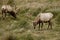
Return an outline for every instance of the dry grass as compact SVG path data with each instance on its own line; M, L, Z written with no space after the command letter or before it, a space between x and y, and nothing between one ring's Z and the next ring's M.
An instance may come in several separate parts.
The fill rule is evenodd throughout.
M60 0L15 0L15 3L19 10L18 10L18 13L17 13L17 19L16 20L12 16L9 16L8 14L5 20L2 20L1 14L0 14L0 40L60 40L59 36L60 37L60 11L59 11L60 10ZM52 20L53 21L53 29L52 30L47 30L47 25L44 25L44 27L42 31L38 31L38 25L37 28L35 30L33 28L32 22L38 13L39 14L40 12L52 12L54 14L54 19ZM5 2L4 4L6 4L7 3L6 0L4 2ZM0 6L1 7L1 5ZM8 0L7 0L8 1Z

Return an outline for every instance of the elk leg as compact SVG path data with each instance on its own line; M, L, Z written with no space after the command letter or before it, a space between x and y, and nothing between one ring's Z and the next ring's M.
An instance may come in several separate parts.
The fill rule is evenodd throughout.
M50 24L52 30L52 22L50 20Z
M5 12L5 16L6 18L6 14Z
M3 17L4 15L3 19L7 18L6 17L6 12L4 12L4 13Z
M34 28L35 30L35 25Z
M4 19L4 12L2 10L2 19Z
M43 24L42 22L41 29L43 28Z
M2 18L3 16L3 11L2 13Z
M39 31L40 29L40 22L39 24Z
M2 18L3 16L3 10L2 12Z
M48 22L48 28L46 29L49 29L50 22Z
M51 21L49 21L48 28L48 30L50 25L52 30L52 25Z

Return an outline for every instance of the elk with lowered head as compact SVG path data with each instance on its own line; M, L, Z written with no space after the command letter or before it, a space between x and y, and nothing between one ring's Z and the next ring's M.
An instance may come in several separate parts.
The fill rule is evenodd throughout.
M1 9L2 13L2 17L5 18L7 13L8 13L15 18L16 18L16 13L10 5L2 5Z
M36 25L39 24L39 31L40 29L40 24L42 24L41 26L41 30L43 28L43 23L48 23L48 29L50 25L51 30L52 28L52 22L51 21L53 17L53 14L51 13L39 13L35 19L34 18L33 25L35 30Z

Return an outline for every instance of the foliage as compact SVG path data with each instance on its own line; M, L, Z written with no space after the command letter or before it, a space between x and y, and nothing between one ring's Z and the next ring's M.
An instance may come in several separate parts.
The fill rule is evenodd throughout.
M2 40L2 39L6 40L4 39L9 40L59 40L60 38L60 0L6 0L6 3L12 6L16 5L17 3L17 6L19 9L16 15L17 15L17 17L14 21L14 18L8 15L7 15L6 19L3 20L2 17L2 13L0 16L0 39ZM40 13L43 12L52 12L54 16L54 17L52 21L54 24L53 25L53 29L51 30L47 30L47 27L44 23L45 27L44 25L43 30L39 31L36 29L34 31L32 22L36 16ZM1 1L3 0L0 0L0 7L3 3ZM5 33L9 32L8 33L8 34ZM16 1L16 2L15 3L15 1ZM1 9L0 8L0 10L1 10ZM37 26L37 28L38 28L38 27ZM11 33L10 34L10 32L11 32Z

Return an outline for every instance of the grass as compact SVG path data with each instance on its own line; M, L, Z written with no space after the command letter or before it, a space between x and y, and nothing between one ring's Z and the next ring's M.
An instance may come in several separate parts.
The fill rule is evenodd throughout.
M19 7L18 13L16 14L17 15L17 19L15 19L12 16L7 15L6 19L5 20L2 19L2 17L1 17L2 15L0 14L0 40L60 40L59 36L60 37L60 14L59 13L60 13L59 9L60 10L60 7L59 6L60 4L59 4L60 2L59 0L45 0L43 1L43 0L19 0L17 1L17 0L14 1L16 2L15 4L16 4L17 7ZM40 12L52 12L54 14L54 19L52 21L53 22L53 29L52 30L47 30L47 25L44 25L44 27L42 31L39 31L37 30L38 29L38 26L37 26L37 29L34 30L33 28L32 22L37 15L37 14L39 14ZM50 4L49 2L51 2ZM0 3L0 4L2 4ZM6 0L5 0L6 1ZM6 3L6 2L5 2ZM59 4L59 5L58 4ZM1 6L1 5L0 5Z

